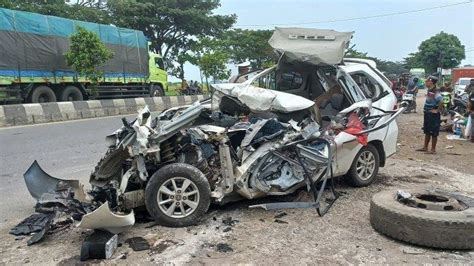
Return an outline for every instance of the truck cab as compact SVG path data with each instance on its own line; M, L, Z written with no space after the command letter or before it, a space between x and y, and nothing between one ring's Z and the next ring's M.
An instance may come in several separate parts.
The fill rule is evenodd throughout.
M151 52L149 52L149 83L157 87L161 87L161 92L163 93L162 95L158 95L160 93L159 92L155 90L157 95L154 95L157 96L163 96L164 94L164 90L166 90L168 85L167 84L167 74L165 70L164 69L164 63L162 58L161 55Z

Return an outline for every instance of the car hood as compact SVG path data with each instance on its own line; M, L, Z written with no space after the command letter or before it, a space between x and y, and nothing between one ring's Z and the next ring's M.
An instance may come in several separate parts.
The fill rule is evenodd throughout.
M254 112L259 112L276 111L286 113L302 110L304 110L314 105L314 102L303 97L283 92L260 88L247 83L226 83L222 84L214 84L212 85L216 92L213 96L213 99L220 99L223 95L236 98Z
M288 62L297 61L318 65L323 64L333 65L342 63L345 49L347 48L354 32L339 32L331 30L300 28L279 28L277 27L269 41L269 44L279 53L283 55L282 59Z

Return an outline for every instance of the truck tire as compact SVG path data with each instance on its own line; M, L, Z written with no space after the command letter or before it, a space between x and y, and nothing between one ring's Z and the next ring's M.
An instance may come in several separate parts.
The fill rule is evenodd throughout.
M151 86L150 84L150 97L161 97L165 95L164 92L163 87L162 89L161 85L156 84L152 84Z
M349 179L350 184L356 187L361 187L370 185L375 179L378 173L380 164L380 156L376 147L369 143L368 145L361 148L361 149L355 157L350 169L347 175Z
M145 190L145 199L146 207L149 213L159 224L172 227L183 227L197 224L208 209L210 204L211 194L210 186L208 181L204 174L198 169L191 165L183 163L173 163L163 167L153 174L148 183Z
M33 89L32 93L30 98L32 103L41 103L52 102L56 102L57 100L56 96L53 90L49 87L45 85L41 85Z
M450 193L445 193L422 190L405 190L413 195L411 200L403 200L403 203L396 199L397 193L395 190L378 192L372 198L370 208L370 221L372 226L376 231L393 238L413 244L436 248L451 249L474 249L474 198L464 196Z
M81 101L85 98L84 97L80 89L75 86L69 85L70 86L66 86L62 91L60 95L60 100L63 101Z

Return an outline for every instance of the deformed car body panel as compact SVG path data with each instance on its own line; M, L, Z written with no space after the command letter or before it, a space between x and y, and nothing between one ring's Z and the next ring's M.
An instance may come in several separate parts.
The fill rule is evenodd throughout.
M48 193L54 193L57 187L60 182L65 183L72 188L74 194L74 198L82 202L86 201L86 195L83 189L83 185L77 180L69 180L61 179L53 177L45 172L40 166L36 160L32 164L24 174L25 183L31 195L37 200L41 199L42 195Z
M300 28L281 28L277 27L269 41L270 46L283 55L283 60L289 62L295 61L304 62L317 65L322 64L333 65L342 63L345 49L346 49L352 36L353 32L339 32L331 30Z
M96 229L105 230L110 232L116 234L123 232L127 230L135 224L135 217L132 209L129 214L121 215L113 213L110 209L108 202L106 202L94 211L83 216L81 222L76 225L79 227L89 229Z
M218 91L224 95L234 97L247 106L252 111L257 112L278 111L284 113L289 113L304 110L314 105L314 102L303 97L296 95L278 91L264 89L247 84L216 84L212 86ZM216 103L213 101L213 109L216 110ZM214 96L214 100L219 99Z

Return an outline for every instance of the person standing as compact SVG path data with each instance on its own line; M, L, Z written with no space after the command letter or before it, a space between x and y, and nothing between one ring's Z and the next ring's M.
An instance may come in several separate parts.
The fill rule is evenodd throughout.
M428 90L426 96L424 107L423 109L424 113L423 131L425 135L424 144L423 148L416 150L419 151L427 152L435 155L436 151L437 139L439 134L441 119L440 111L442 110L443 106L442 97L436 87L436 84L438 80L437 76L430 75L426 80L425 84ZM431 149L432 150L428 151L428 147L431 140Z
M451 83L450 82L446 82L445 81L444 86L443 85L440 89L441 92L447 92L451 93L452 91L451 87Z
M471 79L469 84L466 86L465 91L468 95L469 99L468 100L468 110L471 121L471 132L470 141L474 143L474 79Z
M250 62L246 61L237 65L238 69L238 74L233 76L230 78L229 78L228 82L233 83L242 83L246 81L247 81L248 77L245 74L249 72L250 70Z

